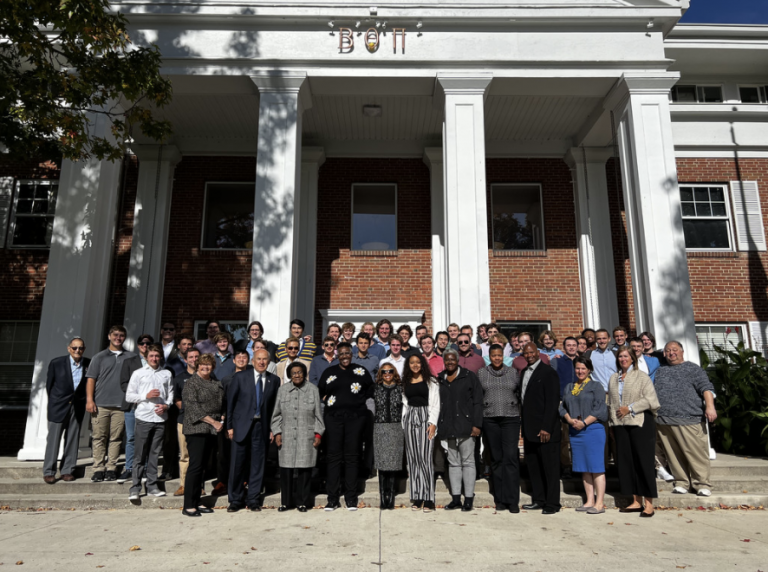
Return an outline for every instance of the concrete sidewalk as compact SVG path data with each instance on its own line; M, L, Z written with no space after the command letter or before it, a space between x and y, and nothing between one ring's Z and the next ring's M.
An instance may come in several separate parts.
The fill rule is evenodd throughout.
M156 570L236 571L245 569L278 571L371 570L411 571L426 570L568 571L573 570L714 571L725 570L768 571L768 510L743 511L658 511L654 519L640 519L637 514L620 514L615 508L602 515L585 515L566 508L557 515L496 513L492 508L465 513L438 511L432 514L415 513L408 509L381 512L376 509L364 509L357 512L313 510L307 513L269 511L229 514L222 510L196 519L183 517L178 509L145 511L125 510L86 511L0 512L0 564L5 568L23 560L20 570L118 570L122 572Z

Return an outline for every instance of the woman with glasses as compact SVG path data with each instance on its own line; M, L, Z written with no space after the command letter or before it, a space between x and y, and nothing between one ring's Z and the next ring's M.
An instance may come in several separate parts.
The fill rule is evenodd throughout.
M402 469L402 462L404 446L404 433L402 423L403 400L401 379L395 367L391 364L384 364L378 372L374 392L374 400L375 406L373 439L374 445L374 466L378 470L380 493L380 510L394 510L395 502L395 495L396 473Z
M402 422L404 430L412 510L434 511L435 487L433 456L434 441L440 409L439 389L436 379L432 376L425 358L420 355L412 355L408 359L403 378L403 411ZM382 363L382 370L392 366Z

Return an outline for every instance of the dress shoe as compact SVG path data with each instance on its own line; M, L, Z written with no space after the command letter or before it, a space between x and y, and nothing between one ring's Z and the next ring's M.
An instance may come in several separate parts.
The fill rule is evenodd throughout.
M520 508L519 505L513 505L508 508L508 509L510 513L516 514L520 512Z
M282 505L278 508L278 512L285 512L291 510L293 510L294 507L290 507Z
M621 513L639 513L643 511L643 507L636 507L634 508L620 508L619 511Z
M227 494L227 486L223 483L219 482L214 488L211 493L214 496L222 496Z
M197 511L203 514L211 514L215 511L213 509L206 507L198 507Z
M48 476L44 476L44 482L48 484L54 484L56 481L56 479L54 475L46 475Z
M261 512L262 510L262 508L258 505L255 505L247 507L247 510L250 512Z
M243 507L239 505L234 504L230 504L226 509L228 513L234 513L240 511Z
M530 511L537 510L543 510L544 506L537 503L532 503L530 504L522 505L522 509L525 510L532 510Z
M183 515L191 517L201 517L202 515L199 511L195 511L193 512L186 510L188 509L183 509L182 512Z
M506 511L508 508L505 504L501 503L496 503L495 505L495 509L497 512Z
M542 514L545 515L551 515L556 514L559 512L559 508L558 510L546 508L542 510Z
M71 474L65 474L61 476L61 480L62 480L65 482L72 482L76 480L76 478Z
M185 487L181 486L174 492L173 496L183 496L184 494L184 488Z
M308 509L307 508L306 506L300 506L296 509L299 511L297 512L306 513Z

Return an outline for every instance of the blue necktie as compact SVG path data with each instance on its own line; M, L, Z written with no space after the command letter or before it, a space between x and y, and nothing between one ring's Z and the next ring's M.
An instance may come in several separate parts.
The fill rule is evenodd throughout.
M262 377L260 374L257 379L256 390L256 407L257 411L256 413L259 417L261 413L262 387Z

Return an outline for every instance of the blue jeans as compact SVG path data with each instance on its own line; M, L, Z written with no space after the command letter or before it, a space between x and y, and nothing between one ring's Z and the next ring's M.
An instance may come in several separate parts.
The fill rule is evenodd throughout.
M125 445L125 465L124 469L127 471L132 471L134 454L134 444L135 422L135 412L133 409L124 413L125 419L126 447Z

